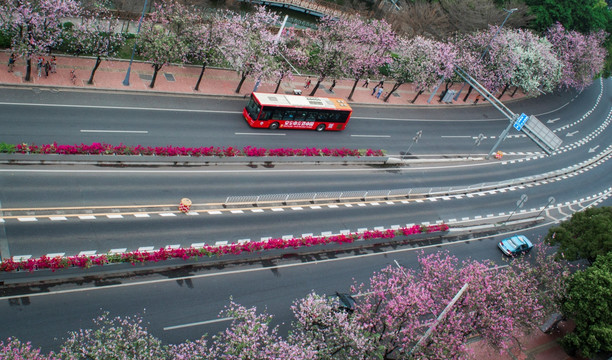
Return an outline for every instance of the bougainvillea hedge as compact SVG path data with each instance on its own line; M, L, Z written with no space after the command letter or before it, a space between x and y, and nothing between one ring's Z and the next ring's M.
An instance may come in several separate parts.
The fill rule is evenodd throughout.
M333 243L337 244L350 243L360 239L364 240L385 238L391 239L397 236L406 236L425 233L445 232L450 228L445 223L436 225L417 225L397 229L377 230L330 236L326 236L285 239L276 238L264 241L249 242L218 246L209 246L172 249L173 248L162 248L156 251L149 252L145 251L137 251L113 254L104 254L88 256L83 255L64 257L52 257L43 256L39 258L16 261L12 259L4 259L0 265L0 271L9 272L20 270L31 271L45 269L55 270L73 267L87 268L96 265L100 266L115 263L129 263L133 264L140 263L157 262L170 259L180 258L186 260L201 257L220 257L228 255L238 255L244 253L251 253L269 250L306 247Z
M86 144L63 145L55 143L39 145L23 143L16 145L12 144L0 143L0 153L44 154L81 155L132 155L165 156L191 156L198 157L202 156L235 157L241 156L250 157L275 156L329 156L333 157L360 156L384 156L384 150L366 149L328 148L274 148L270 149L247 146L242 148L232 147L219 147L215 146L205 147L163 146L144 146L140 145L132 146L121 144L114 146L110 144L94 142L90 145Z

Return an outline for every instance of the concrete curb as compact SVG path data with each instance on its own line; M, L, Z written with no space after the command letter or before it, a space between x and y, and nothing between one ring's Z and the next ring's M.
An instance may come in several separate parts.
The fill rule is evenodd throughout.
M247 157L243 156L229 157L204 156L200 157L182 156L145 156L123 155L73 155L51 154L0 154L0 164L17 165L57 165L61 164L72 165L81 164L115 166L197 166L222 165L260 165L269 166L275 164L307 164L320 165L324 164L357 165L402 165L432 163L443 163L467 161L480 161L484 158L474 158L468 159L456 156L450 157L443 156L435 158L425 158L403 159L387 156L365 156L361 157L349 156L344 157L326 156L275 156Z

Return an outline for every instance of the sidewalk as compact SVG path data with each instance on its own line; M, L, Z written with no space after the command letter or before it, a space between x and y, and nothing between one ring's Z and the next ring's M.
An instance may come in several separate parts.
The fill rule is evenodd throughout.
M103 60L95 74L93 86L86 83L96 62L94 58L62 56L57 56L57 73L37 77L36 59L32 60L31 82L24 81L25 71L25 60L21 58L17 60L12 74L7 71L9 52L3 51L0 55L0 84L91 88L108 90L139 91L157 93L176 93L246 97L253 91L255 83L253 79L247 79L242 86L239 95L235 92L240 80L239 74L234 71L207 67L198 91L193 90L201 70L201 66L178 66L172 65L164 66L159 72L153 90L149 87L153 73L152 67L149 63L133 62L128 87L123 84L130 61L115 60L111 61ZM368 88L363 87L364 79L360 79L350 103L388 105L410 105L416 93L412 84L403 84L389 99L388 104L383 101L384 95L391 90L394 83L388 80L384 82L384 91L378 100L371 92L379 81L372 78ZM338 80L333 91L329 91L333 78L324 80L314 96L348 98L355 80L346 79ZM284 79L278 92L282 94L293 94L294 89L302 90L302 95L309 95L316 83L316 77L311 77L312 83L309 90L304 88L308 76L295 76L292 80ZM426 103L431 93L425 92L419 96L413 105L452 106L438 101L444 86L443 84L431 104ZM463 98L467 92L466 86L458 100L454 101L454 105L469 105L474 104L477 94L474 90L467 101L463 103ZM259 92L275 92L276 82L262 82L258 88ZM509 90L500 100L505 101L520 98L524 96L519 90L514 97L510 96L513 90ZM74 68L77 81L71 82L70 73ZM462 84L456 84L450 89L459 90Z
M563 360L582 359L578 357L572 357L566 354L558 341L562 337L567 333L572 331L574 326L571 322L565 322L563 321L558 324L557 329L553 330L550 334L546 334L537 329L528 334L521 334L516 337L520 345L513 346L510 351L500 355L498 351L480 341L476 341L468 346L473 353L471 359L478 360L486 359L497 360Z

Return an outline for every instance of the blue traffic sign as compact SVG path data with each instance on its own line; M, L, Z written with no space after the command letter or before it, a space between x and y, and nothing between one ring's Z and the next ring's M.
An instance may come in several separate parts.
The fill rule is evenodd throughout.
M513 125L516 130L520 131L526 122L529 118L529 116L523 113L517 118L517 119Z

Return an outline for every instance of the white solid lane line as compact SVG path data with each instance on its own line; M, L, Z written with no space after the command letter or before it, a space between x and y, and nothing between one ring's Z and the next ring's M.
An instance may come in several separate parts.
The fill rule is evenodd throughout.
M283 133L235 133L235 135L247 135L264 136L284 136L287 134Z
M233 320L235 318L231 317L227 317L225 318L221 318L212 320L197 322L178 325L165 327L162 329L165 331L183 328L188 327L203 325L207 324L220 322Z
M83 129L79 131L82 133L131 133L144 134L148 134L148 131L134 130L96 130L92 129L92 130Z

